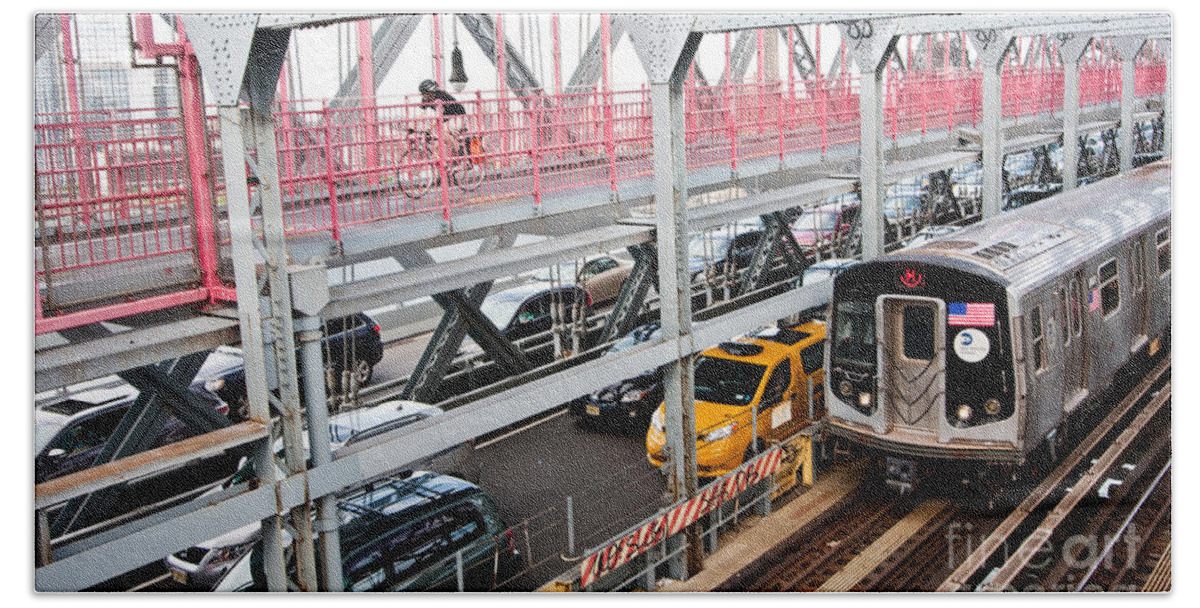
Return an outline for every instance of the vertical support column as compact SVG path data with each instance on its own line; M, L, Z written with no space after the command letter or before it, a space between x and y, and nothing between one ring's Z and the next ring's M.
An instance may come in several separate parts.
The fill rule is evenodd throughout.
M883 131L884 110L883 77L897 41L895 20L861 20L839 25L843 40L849 42L849 48L862 73L860 88L860 181L862 254L864 262L884 254L884 237L885 217L882 209L887 186L884 182Z
M357 24L357 34L359 50L359 68L361 99L363 118L363 127L365 134L365 159L368 183L373 186L378 185L378 175L376 171L379 165L377 142L376 111L373 47L370 20L359 20ZM334 237L335 242L340 242L340 235ZM327 164L332 162L327 152ZM327 136L326 146L331 142ZM441 72L439 68L438 73L440 79Z
M261 197L263 236L265 246L267 282L269 293L270 319L274 335L272 341L275 367L282 412L280 417L283 431L285 464L289 475L302 473L305 469L305 457L301 437L303 423L301 414L289 278L286 265L288 258L284 236L282 199L280 195L274 123L272 116L253 109L250 114L253 136L257 148L260 177L259 193ZM294 544L297 564L298 584L302 590L314 591L318 589L309 502L291 510L292 525L296 532Z
M977 47L982 74L982 115L980 128L982 137L982 215L984 219L999 215L1002 209L1003 183L1003 167L1002 90L1001 72L1004 58L1012 40L1012 30L978 30L972 33Z
M556 96L560 96L562 92L561 42L560 29L560 17L559 13L553 13L551 18L552 34L552 53L554 76L554 92Z
M440 89L445 90L444 81L442 59L441 22L441 14L435 13L431 15L432 26L433 48L432 58L435 81Z
M1135 88L1136 60L1138 54L1145 43L1145 39L1138 37L1122 37L1114 39L1113 44L1119 55L1121 66L1121 83L1120 114L1121 118L1118 137L1120 172L1125 173L1133 170L1133 159L1135 150L1136 128L1134 121L1134 112L1137 101Z
M185 146L187 151L189 188L192 199L193 227L195 232L197 261L201 274L202 285L209 290L209 302L215 301L214 292L223 286L217 272L218 257L216 242L216 229L213 217L212 194L209 183L208 151L204 110L203 86L200 80L199 64L194 52L188 44L178 61L181 115L184 129Z
M300 363L303 369L304 406L307 415L309 443L312 467L318 467L332 461L328 425L328 413L321 342L322 338L322 322L318 315L329 299L326 267L322 264L289 268L289 273L293 308L297 315L294 326L300 345ZM319 588L324 591L343 591L343 584L336 496L330 494L316 498L317 514L314 529L318 533L321 561L319 570L320 580Z
M702 35L690 32L691 16L644 15L630 20L628 25L633 45L649 76L653 142L653 190L655 211L662 340L675 344L675 360L664 366L666 458L662 468L675 501L695 496L698 488L696 454L694 391L691 362L693 354L690 279L687 263L687 205L684 82ZM698 524L688 527L688 571L693 574L703 568L703 551Z
M245 379L250 419L265 424L271 422L263 350L255 346L263 343L262 318L257 295L259 290L256 274L256 253L252 243L255 238L251 223L251 214L245 179L245 150L241 111L235 106L220 106L219 111L221 125L224 171L234 279L238 295L237 307L243 350ZM281 522L277 515L262 520L264 567L267 589L273 592L287 591L283 551L280 538ZM272 450L273 439L261 442L255 455L255 463L261 481L268 484L275 482L275 468Z
M1088 36L1066 34L1059 36L1059 52L1064 65L1063 128L1062 150L1063 156L1062 178L1064 192L1077 187L1079 154L1078 141L1078 131L1080 108L1080 82L1079 73L1082 54L1091 40Z
M1165 83L1163 97L1163 151L1164 157L1172 158L1173 132L1173 80L1173 51L1171 39L1164 39L1159 41L1166 60Z

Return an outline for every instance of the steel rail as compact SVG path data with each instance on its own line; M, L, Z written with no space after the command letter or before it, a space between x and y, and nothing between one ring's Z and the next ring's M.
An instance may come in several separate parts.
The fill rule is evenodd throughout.
M1075 467L1085 454L1091 451L1108 433L1115 423L1127 414L1144 394L1170 367L1170 360L1165 360L1149 374L1142 381L1117 407L1113 409L1083 442L997 527L936 590L940 592L959 591L968 580L1007 539Z
M1000 568L992 579L981 588L986 591L999 591L1008 588L1014 580L1083 498L1090 493L1093 487L1110 468L1171 396L1169 381L1153 400L1117 438L1079 481L1074 484L1071 491L1027 538L1018 549Z

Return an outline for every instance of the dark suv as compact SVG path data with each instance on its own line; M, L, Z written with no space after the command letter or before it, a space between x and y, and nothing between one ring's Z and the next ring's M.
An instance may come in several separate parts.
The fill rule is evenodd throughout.
M464 575L464 587L468 590L490 590L494 581L494 571L503 576L516 565L517 552L492 499L478 486L451 476L422 471L400 473L350 490L340 495L338 501L343 576L345 591L453 590L457 588L456 556L461 553ZM233 569L216 591L248 591L265 590L265 578L261 564L261 544L255 544L245 567Z
M367 384L373 375L373 368L382 359L383 347L378 323L363 312L343 318L330 320L325 323L322 344L323 359L326 365L327 389L332 392L341 390L343 371L349 371L359 386ZM231 404L231 418L237 421L244 420L248 414L246 398L244 363L240 349L222 346L216 350L201 368L192 383L191 390L212 400Z

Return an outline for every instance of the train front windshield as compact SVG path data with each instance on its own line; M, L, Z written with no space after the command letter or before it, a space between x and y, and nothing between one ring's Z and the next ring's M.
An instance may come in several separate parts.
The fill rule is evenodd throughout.
M866 302L850 301L838 302L836 309L834 338L832 357L835 362L874 366L876 362L875 310L872 304Z

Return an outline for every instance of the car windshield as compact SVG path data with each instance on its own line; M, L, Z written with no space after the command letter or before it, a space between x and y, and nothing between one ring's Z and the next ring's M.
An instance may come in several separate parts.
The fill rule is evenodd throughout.
M657 329L651 332L639 331L631 332L613 344L606 352L606 354L612 354L626 351L637 345L645 342L657 335L658 331Z
M585 264L577 264L574 262L562 263L556 267L551 267L540 269L533 274L533 278L540 281L552 281L575 282L577 274L577 269L581 270Z
M35 428L35 440L34 453L39 454L48 446L50 442L61 430L65 424L67 418L57 418L41 417L36 421Z
M845 301L838 303L835 312L835 341L832 351L833 362L845 362L875 366L875 319L873 306L867 302Z
M688 251L691 258L705 258L712 257L717 259L721 258L724 252L728 247L729 237L725 234L700 234L692 237L690 242Z
M503 329L508 326L522 302L522 299L503 297L505 298L489 298L484 301L479 310L498 328Z
M834 269L827 267L814 267L806 270L803 274L801 285L809 285L826 280L832 276Z
M806 212L794 223L794 228L798 230L832 230L836 228L838 216L836 212L820 211Z
M715 403L738 406L748 405L752 400L760 384L767 366L701 355L696 359L694 373L695 395L696 399Z

